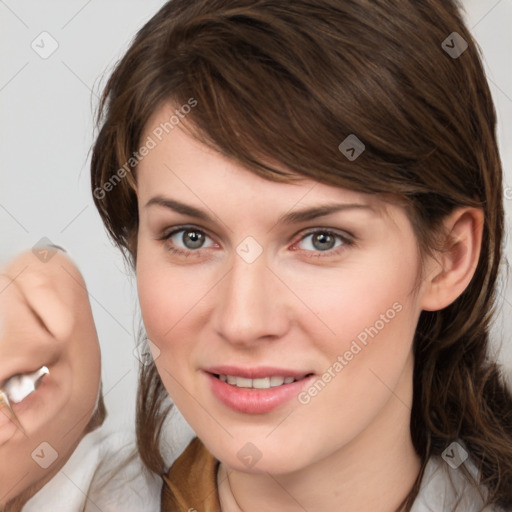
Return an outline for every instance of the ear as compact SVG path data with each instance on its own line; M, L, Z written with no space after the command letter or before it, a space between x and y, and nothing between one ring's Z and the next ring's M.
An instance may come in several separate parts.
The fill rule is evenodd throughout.
M443 250L436 251L427 264L427 275L423 283L422 309L429 311L436 311L445 308L457 299L469 285L478 264L481 248L484 217L482 209L465 207L458 209L446 218L443 223L446 235L443 240Z

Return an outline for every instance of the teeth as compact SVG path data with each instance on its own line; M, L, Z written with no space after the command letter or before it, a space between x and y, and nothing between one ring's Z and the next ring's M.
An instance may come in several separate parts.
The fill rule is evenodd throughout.
M22 401L33 392L36 390L41 380L49 372L48 367L44 366L32 373L15 375L7 380L3 387L11 402L18 403Z
M280 386L284 384L289 384L297 380L299 380L292 377L288 377L276 376L252 379L241 377L226 375L219 375L219 379L223 382L226 382L231 385L241 388L267 389Z
M240 377L236 377L236 385L237 387L248 388L252 387L253 381L254 380L246 378Z
M266 389L270 388L270 379L271 378L268 377L264 378L252 379L252 387L256 389Z
M285 379L284 377L274 377L274 376L270 378L270 385L271 387L275 387L279 386L283 384Z

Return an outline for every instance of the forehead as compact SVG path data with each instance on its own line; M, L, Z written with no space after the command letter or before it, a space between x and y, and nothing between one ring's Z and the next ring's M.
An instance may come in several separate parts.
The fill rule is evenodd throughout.
M191 135L190 125L185 119L171 127L168 122L175 112L174 106L167 104L156 111L145 126L142 142L152 141L152 148L139 163L137 169L137 183L139 202L145 205L154 198L171 197L206 210L214 211L232 209L229 213L234 214L257 208L273 215L302 207L344 203L363 205L376 216L390 215L391 202L373 194L368 194L328 184L300 175L273 163L277 167L290 174L291 180L285 183L265 179L199 141Z

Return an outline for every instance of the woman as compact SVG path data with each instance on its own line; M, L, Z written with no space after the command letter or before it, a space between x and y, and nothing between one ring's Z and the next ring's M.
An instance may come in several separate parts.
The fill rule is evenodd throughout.
M503 235L502 174L495 134L495 113L477 49L454 3L438 0L253 1L170 1L142 28L107 83L99 114L101 128L94 146L91 167L94 200L108 231L136 270L140 305L155 363L141 368L138 405L138 448L147 466L165 476L161 510L261 511L266 510L437 510L497 510L512 507L512 399L495 362L487 359L488 330L495 298ZM169 409L167 392L197 435L168 472L159 450L160 434Z
M100 349L86 287L82 275L71 259L56 247L42 247L17 255L0 272L0 510L7 512L32 512L44 510L55 512L118 511L156 511L159 507L157 479L145 471L133 448L132 436L120 432L112 433L105 429L106 412L101 389Z

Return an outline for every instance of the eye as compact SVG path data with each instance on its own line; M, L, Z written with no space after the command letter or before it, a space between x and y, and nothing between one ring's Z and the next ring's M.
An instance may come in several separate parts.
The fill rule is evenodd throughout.
M300 240L299 243L303 242L306 252L317 253L307 256L310 257L319 257L324 256L320 253L328 253L327 256L332 256L338 254L347 247L354 244L353 240L347 235L342 235L326 229L318 229L305 234Z
M187 257L194 254L201 255L203 249L219 246L213 242L205 246L205 241L212 240L204 231L193 226L181 226L164 233L159 239L166 243L166 249L172 253ZM303 243L305 247L301 249L307 253L311 253L306 257L320 257L324 256L322 253L327 253L325 256L333 256L338 254L350 246L354 245L354 241L350 235L343 235L327 229L317 229L302 236L297 244ZM292 250L298 250L293 247Z
M167 249L173 253L187 256L194 252L199 253L203 249L210 246L205 247L204 244L207 239L211 239L200 229L190 226L182 226L164 234L160 239L167 242Z

